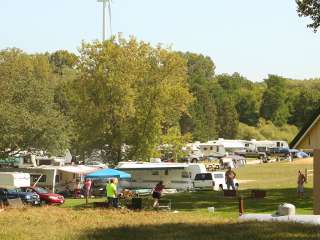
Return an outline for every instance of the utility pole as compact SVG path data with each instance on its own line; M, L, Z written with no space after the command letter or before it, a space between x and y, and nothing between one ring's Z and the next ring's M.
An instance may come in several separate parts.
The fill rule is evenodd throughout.
M98 0L98 2L102 2L103 4L103 12L102 27L102 40L105 41L106 39L106 2L109 0Z

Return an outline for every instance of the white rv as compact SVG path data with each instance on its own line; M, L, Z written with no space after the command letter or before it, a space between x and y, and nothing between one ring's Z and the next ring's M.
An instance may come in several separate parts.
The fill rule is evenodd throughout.
M48 166L42 165L44 166L25 168L6 168L5 171L8 172L14 172L18 170L29 176L29 186L35 184L38 186L47 188L55 192L72 191L78 187L79 183L83 183L86 174L99 170L99 168L95 167L90 167L81 165L73 166ZM0 179L2 176L3 172L0 172Z
M214 141L213 142L218 145L222 145L224 148L226 152L231 153L242 151L246 151L244 150L248 147L248 143L246 141L242 140L232 140L220 138L218 140Z
M214 141L209 141L205 143L199 143L198 145L201 152L203 153L204 157L216 157L218 158L223 157L226 155L226 151L224 146L221 144Z
M204 164L184 163L165 163L129 162L120 162L116 168L131 174L131 182L127 181L127 185L123 185L123 187L132 188L142 188L150 189L154 188L159 181L163 181L164 185L168 189L187 190L192 188L192 181L197 173L205 173L207 172Z
M3 187L26 187L30 186L30 174L26 173L16 172L0 172L0 186Z
M263 152L267 151L268 148L289 148L289 146L287 142L286 141L278 140L266 140L258 141L254 139L253 138L250 142L255 145L257 151Z

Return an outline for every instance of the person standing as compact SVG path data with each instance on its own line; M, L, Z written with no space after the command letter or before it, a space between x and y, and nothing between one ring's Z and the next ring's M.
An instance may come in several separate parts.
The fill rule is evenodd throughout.
M297 193L299 198L302 198L304 195L304 183L306 182L306 178L304 174L299 170L298 173L297 186L298 184L297 189Z
M109 183L106 186L106 193L109 206L114 206L112 207L118 208L118 203L117 192L117 188L115 179L111 179Z
M228 167L228 169L225 174L225 180L227 187L227 188L229 191L231 186L232 190L236 190L235 187L234 180L236 176L236 173L230 168L232 167Z
M92 184L92 180L90 179L86 179L84 186L85 193L85 197L88 198L90 197L91 193Z
M155 208L159 206L159 201L161 197L162 193L162 192L165 187L163 184L163 181L160 181L155 187L153 190L152 196L154 200L154 202L153 207Z

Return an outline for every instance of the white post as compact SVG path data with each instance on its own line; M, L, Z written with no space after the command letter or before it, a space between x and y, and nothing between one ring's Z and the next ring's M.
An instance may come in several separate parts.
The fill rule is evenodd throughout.
M103 41L105 41L105 31L106 19L105 15L106 5L106 0L103 0Z
M53 176L53 180L52 184L53 182L52 187L52 192L55 193L55 185L56 179L57 169L54 169Z

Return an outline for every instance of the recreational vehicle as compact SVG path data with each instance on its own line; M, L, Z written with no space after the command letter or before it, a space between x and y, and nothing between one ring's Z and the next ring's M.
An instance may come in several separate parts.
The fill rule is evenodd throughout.
M154 188L159 181L163 181L163 182L167 189L187 190L192 188L192 181L197 173L205 173L207 172L204 164L188 163L154 163L124 162L120 162L116 168L131 174L131 181L127 182L127 186L122 186L129 188L144 188L149 189Z
M97 167L91 167L80 165L76 166L44 166L25 168L18 168L19 172L27 173L30 174L30 179L31 185L35 184L40 187L44 187L49 189L53 192L61 192L68 191L72 192L79 187L78 185L83 182L86 174L99 170ZM13 172L17 171L17 168L6 168L5 171L8 172Z
M286 141L276 140L268 140L258 141L254 139L252 139L251 142L252 143L255 145L257 151L260 152L267 152L269 148L289 148L288 143Z
M217 140L212 142L216 143L215 144L223 146L226 152L231 153L233 153L241 151L245 151L246 148L250 146L248 144L246 141L242 140L232 140L220 138Z

